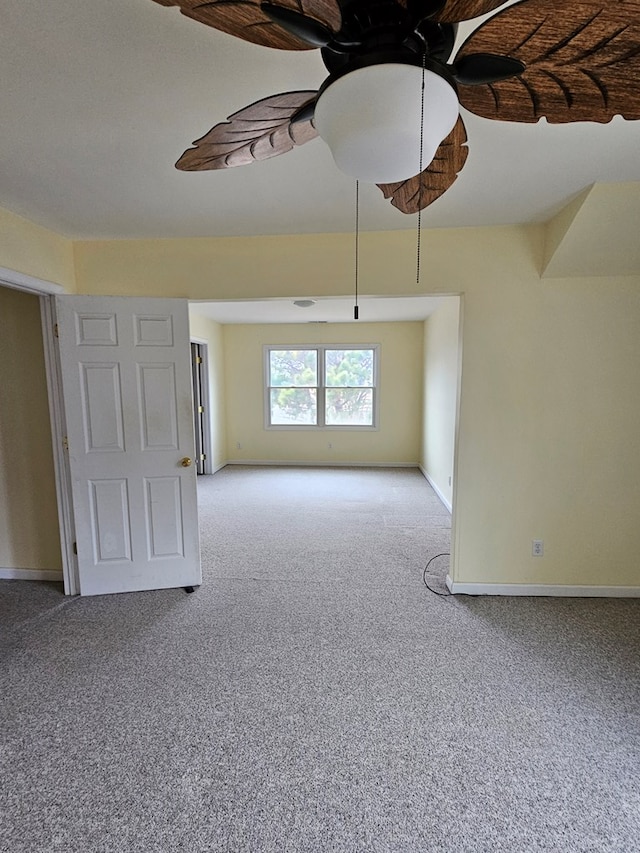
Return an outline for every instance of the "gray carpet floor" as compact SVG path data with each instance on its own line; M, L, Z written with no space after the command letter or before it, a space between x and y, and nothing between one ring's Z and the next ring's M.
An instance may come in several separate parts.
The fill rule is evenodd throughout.
M440 597L427 590L422 574L429 557L449 550L450 518L417 470L228 468L199 482L204 583L192 596L176 590L66 600L57 584L0 582L0 850L4 853L202 853L527 853L531 851L640 851L640 600ZM441 557L429 580L441 584L447 561Z

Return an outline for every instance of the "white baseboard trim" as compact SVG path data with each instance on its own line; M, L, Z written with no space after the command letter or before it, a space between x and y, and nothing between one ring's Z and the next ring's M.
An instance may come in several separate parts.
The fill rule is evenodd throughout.
M208 475L212 475L214 474L223 468L228 464L228 462L224 462L219 464L212 468L211 472L207 472Z
M263 466L294 467L339 467L352 468L356 467L371 468L409 468L414 469L419 467L419 463L387 463L371 462L317 461L267 460L244 460L231 459L225 464L230 465Z
M427 472L420 463L418 466L421 472L445 507L452 514L452 505L443 494Z
M37 580L63 581L63 574L61 570L26 569L20 568L12 568L0 567L0 579L15 580Z
M539 584L503 584L481 583L461 583L452 581L451 577L446 575L446 584L452 594L462 594L475 596L486 595L509 596L538 596L561 597L591 597L640 598L640 587L614 586L594 586Z

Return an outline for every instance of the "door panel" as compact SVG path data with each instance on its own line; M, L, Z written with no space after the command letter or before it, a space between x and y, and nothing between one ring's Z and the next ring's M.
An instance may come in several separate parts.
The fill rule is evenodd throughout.
M146 451L153 450L178 450L178 434L176 384L174 364L138 364L138 403L140 414L142 433L142 449Z
M81 364L79 366L81 373L81 384L82 406L85 446L87 452L124 451L124 433L122 395L120 377L120 365L116 363L106 364Z
M70 296L56 297L63 393L68 435L69 464L76 533L80 592L84 595L201 584L197 518L196 474L194 466L184 467L181 460L195 457L193 427L190 354L187 305L184 300Z
M149 560L170 556L179 557L184 555L181 486L179 478L175 477L155 477L145 479L147 510L148 555Z
M127 482L125 478L118 480L89 480L91 529L94 565L98 565L109 562L131 561L131 534Z

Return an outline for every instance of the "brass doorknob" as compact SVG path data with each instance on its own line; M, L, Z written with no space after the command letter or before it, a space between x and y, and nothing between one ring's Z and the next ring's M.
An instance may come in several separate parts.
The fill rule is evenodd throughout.
M184 457L181 461L182 468L183 467L190 467L192 464L192 459L189 457Z

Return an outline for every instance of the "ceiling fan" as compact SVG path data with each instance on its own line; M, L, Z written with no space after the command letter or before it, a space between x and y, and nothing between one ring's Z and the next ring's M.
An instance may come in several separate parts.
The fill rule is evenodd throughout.
M499 10L506 0L238 0L154 0L164 6L178 6L188 17L253 43L284 50L319 49L329 75L317 91L294 91L265 98L239 110L195 142L176 162L177 169L195 171L235 167L283 154L319 135L328 143L339 169L357 178L377 184L394 206L404 213L415 213L432 203L453 184L467 159L467 135L458 105L484 118L508 121L561 123L578 121L609 122L616 114L632 120L640 118L640 0L523 0ZM458 23L497 11L480 25L452 57Z

